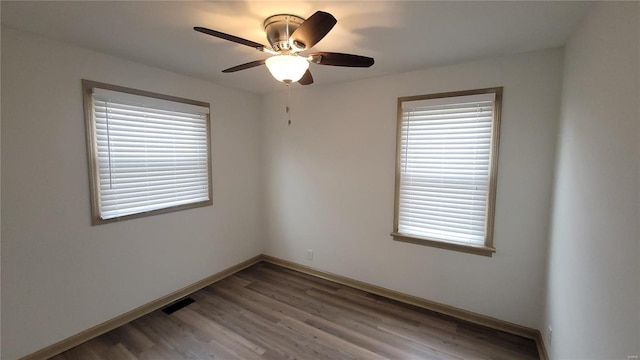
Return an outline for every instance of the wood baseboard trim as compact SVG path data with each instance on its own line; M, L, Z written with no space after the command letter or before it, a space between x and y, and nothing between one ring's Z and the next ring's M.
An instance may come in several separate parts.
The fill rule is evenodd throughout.
M375 294L467 321L534 340L538 350L540 360L549 360L542 336L540 331L487 316L395 291L300 264L268 255L258 255L167 295L79 333L21 358L18 360L43 360L48 359L105 333L174 302L201 289L262 261L270 263Z
M287 268L361 290L422 308L450 316L473 323L527 338L535 341L538 351L541 360L548 360L547 354L543 344L541 334L538 330L494 318L440 303L435 302L356 280L286 260L267 255L263 255L262 260L269 263Z
M217 273L169 294L125 313L116 317L42 349L26 356L19 359L21 360L41 360L48 359L85 342L145 315L159 309L201 289L236 273L263 260L263 255L257 255L257 256L225 269Z
M549 360L548 352L547 351L543 338L542 333L538 330L536 330L537 334L536 339L535 339L538 352L540 359L541 360Z

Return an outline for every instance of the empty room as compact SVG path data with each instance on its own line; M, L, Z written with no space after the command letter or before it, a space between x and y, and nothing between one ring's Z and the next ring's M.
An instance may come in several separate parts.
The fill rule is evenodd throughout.
M626 1L13 1L0 1L1 30L0 67L0 241L0 360L361 359L639 359L640 348L640 2Z

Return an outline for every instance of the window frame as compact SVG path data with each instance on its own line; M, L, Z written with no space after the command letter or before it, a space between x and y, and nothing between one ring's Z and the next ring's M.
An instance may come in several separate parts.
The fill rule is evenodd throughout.
M213 205L213 188L211 158L211 138L210 103L172 96L110 84L90 80L82 79L82 87L88 162L91 216L91 222L93 226L150 216ZM207 160L208 192L208 200L173 206L105 219L100 217L100 186L98 152L96 133L96 123L94 115L93 90L96 88L152 98L210 108L206 116Z
M394 212L393 230L390 235L397 241L463 252L491 257L496 251L493 242L498 167L499 141L502 106L503 87L486 88L412 96L398 97L397 106L396 153ZM399 225L399 214L401 170L403 102L455 97L484 94L495 93L494 108L491 133L489 175L489 181L485 222L485 239L483 245L467 244L400 233L398 229Z

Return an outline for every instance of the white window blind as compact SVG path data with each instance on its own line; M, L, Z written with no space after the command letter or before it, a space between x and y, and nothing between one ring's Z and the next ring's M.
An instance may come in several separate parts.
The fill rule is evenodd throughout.
M92 97L93 113L98 172L96 180L99 184L99 218L105 220L183 205L210 201L208 146L208 108L185 103L95 88Z
M489 194L495 93L448 97L402 102L399 165L399 183L396 220L397 233L426 239L471 245L485 245L487 230L487 214Z

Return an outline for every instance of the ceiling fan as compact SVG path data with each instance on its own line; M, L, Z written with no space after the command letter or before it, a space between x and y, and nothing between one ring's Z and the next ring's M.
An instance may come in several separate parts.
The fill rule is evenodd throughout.
M259 51L272 55L266 59L252 61L223 70L224 73L230 73L255 67L265 65L276 79L288 85L293 82L297 82L303 85L309 85L313 83L313 78L309 69L309 63L346 67L371 67L374 63L374 59L369 57L350 54L330 52L317 52L304 56L299 55L304 51L309 50L328 34L337 21L330 13L318 11L307 19L295 15L285 14L279 14L268 17L264 22L264 27L270 47L243 38L202 27L193 27L196 31L226 40L254 48Z

